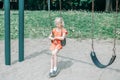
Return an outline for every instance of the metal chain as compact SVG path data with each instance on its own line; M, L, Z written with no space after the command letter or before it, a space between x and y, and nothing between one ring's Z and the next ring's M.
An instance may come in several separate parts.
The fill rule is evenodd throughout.
M49 14L50 26L50 31L51 29L52 24L51 19L52 21L51 17L51 13L50 4L50 0L48 0L48 8Z
M116 19L116 25L114 29L114 41L113 52L115 56L116 54L116 30L118 29L116 29L118 26L118 21L117 23L118 19L118 0L116 0L116 17L115 15Z
M91 30L92 34L92 42L91 47L92 45L92 49L94 52L94 0L92 0L92 26Z
M61 12L62 8L61 4L62 4L61 0L59 0L59 4L60 12L60 17L62 17Z

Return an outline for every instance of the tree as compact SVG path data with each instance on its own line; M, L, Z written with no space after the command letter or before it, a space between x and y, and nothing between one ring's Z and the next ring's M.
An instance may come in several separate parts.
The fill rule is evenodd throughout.
M112 11L112 1L114 0L106 0L105 11L107 12Z

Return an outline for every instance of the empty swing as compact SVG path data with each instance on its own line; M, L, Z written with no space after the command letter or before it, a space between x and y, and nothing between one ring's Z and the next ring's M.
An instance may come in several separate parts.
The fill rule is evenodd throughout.
M90 54L92 60L95 65L100 68L105 68L112 64L115 60L116 58L116 28L118 26L117 21L117 16L118 4L118 0L116 0L116 26L114 29L114 43L113 50L113 54L108 64L105 65L101 63L98 59L94 50L94 39L93 41L94 35L94 28L92 27L91 30L92 34L92 40L91 38L92 41L92 45L91 43L92 50ZM94 0L92 0L92 26L93 26L94 26L94 13L93 15L94 11Z

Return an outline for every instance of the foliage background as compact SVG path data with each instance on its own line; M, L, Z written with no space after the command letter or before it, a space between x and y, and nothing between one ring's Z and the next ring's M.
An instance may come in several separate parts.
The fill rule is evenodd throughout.
M82 39L87 38L91 38L91 28L94 27L94 32L95 38L102 39L113 38L114 36L114 30L116 26L116 13L114 12L109 13L101 12L95 12L94 15L94 26L92 26L92 13L88 11L65 11L61 12L63 18L65 22L65 29L66 27L69 33L68 36L70 38L80 38ZM25 22L24 24L25 38L35 38L48 37L49 34L53 27L55 27L54 25L54 21L55 17L61 16L59 11L50 11L52 12L44 11L25 11ZM11 11L11 38L14 39L18 38L18 11ZM0 11L0 39L4 39L4 14L3 16L4 11ZM118 21L117 33L117 38L120 39L120 12L118 15ZM49 15L50 13L50 17Z

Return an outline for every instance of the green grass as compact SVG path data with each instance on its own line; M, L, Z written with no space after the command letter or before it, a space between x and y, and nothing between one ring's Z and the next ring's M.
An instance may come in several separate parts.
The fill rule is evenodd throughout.
M25 38L40 38L47 37L54 26L54 21L55 17L56 17L60 16L60 12L56 11L50 11L52 12L44 11L25 11L25 19L24 24L25 30L24 28L25 34ZM90 38L91 36L92 20L92 16L91 18L92 13L91 12L81 11L63 11L62 14L62 16L65 22L65 27L68 31L69 32L68 37L71 38L79 38L83 39L86 38ZM104 39L113 38L114 36L113 31L116 25L116 17L115 19L116 13L104 13L95 12L94 17L94 37L100 39ZM15 39L18 38L18 11L11 11L11 39ZM0 40L3 40L4 38L4 16L3 11L0 11ZM117 38L120 39L120 12L118 15L118 21L117 34ZM49 13L51 13L51 18L50 20Z

